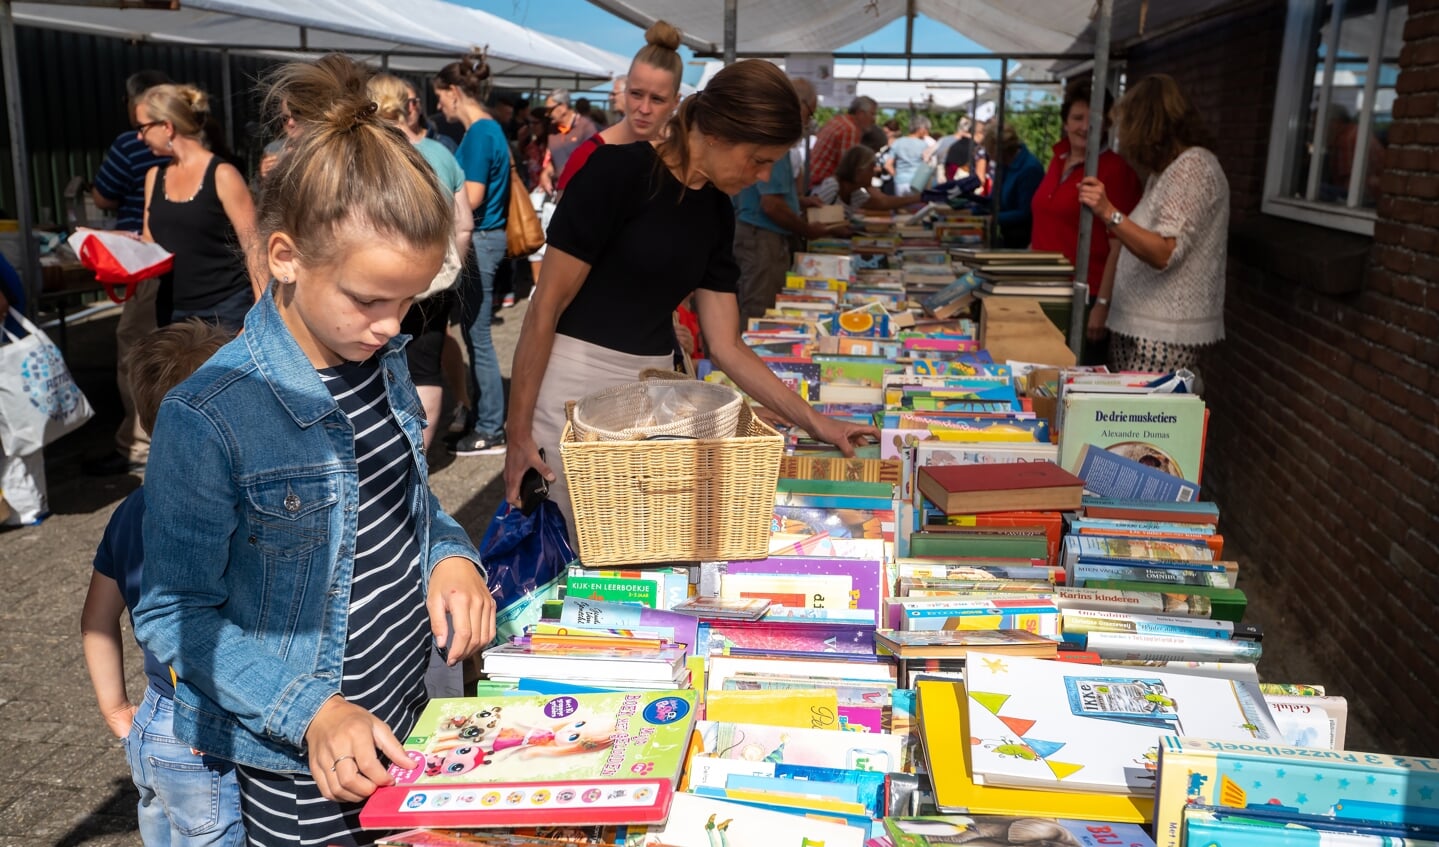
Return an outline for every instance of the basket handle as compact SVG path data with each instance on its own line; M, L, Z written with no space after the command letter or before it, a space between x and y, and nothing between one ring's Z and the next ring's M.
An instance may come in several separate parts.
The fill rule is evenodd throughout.
M713 477L712 473L658 477L643 475L634 476L634 487L642 494L678 493L694 490L703 482L709 482Z
M689 381L695 379L691 375L668 369L651 368L647 368L640 371L638 375L640 380L648 380L652 379L661 380L680 380Z

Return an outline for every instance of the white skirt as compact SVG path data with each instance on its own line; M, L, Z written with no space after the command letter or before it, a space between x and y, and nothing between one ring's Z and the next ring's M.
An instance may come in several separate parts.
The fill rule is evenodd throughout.
M566 420L565 407L567 402L576 401L592 393L639 379L642 371L649 369L671 370L675 366L672 354L644 356L625 353L557 333L537 399L532 432L536 445L544 451L545 461L558 477L549 486L549 498L559 506L569 527L572 544L576 539L572 510L559 447Z

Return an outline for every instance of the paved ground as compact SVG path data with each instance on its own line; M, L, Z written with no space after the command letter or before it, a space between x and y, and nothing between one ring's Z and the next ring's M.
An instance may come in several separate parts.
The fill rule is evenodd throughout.
M134 847L141 843L135 828L135 795L118 741L109 735L98 715L82 659L77 625L94 548L114 507L138 482L130 477L91 479L79 474L81 456L106 450L120 414L113 379L113 315L71 330L68 355L79 382L98 410L96 420L47 451L52 516L42 526L0 533L0 582L6 597L0 605L0 738L7 777L0 780L0 847L31 845ZM1271 591L1262 565L1244 561L1244 586L1252 596L1249 620L1264 624L1268 636L1262 669L1267 680L1335 682L1303 644L1285 637L1291 612L1279 606L1277 592ZM461 459L437 458L433 483L442 502L478 540L500 499L500 456ZM506 324L496 328L496 340L506 374L524 308L505 311ZM1370 736L1356 715L1350 726L1350 748L1371 749ZM137 661L132 663L132 698L140 697L142 681Z
M114 383L113 314L70 329L67 359L98 414L88 425L46 450L52 517L39 526L0 532L0 678L0 744L4 749L6 779L0 779L0 846L137 847L141 842L135 827L135 794L119 741L111 736L99 716L83 662L78 623L94 550L114 507L139 484L134 477L91 478L80 474L81 457L106 451L121 414ZM436 450L432 484L443 504L478 541L501 498L503 456L455 458ZM506 323L493 329L506 375L526 304L504 311ZM132 699L137 703L144 691L137 650L128 651Z

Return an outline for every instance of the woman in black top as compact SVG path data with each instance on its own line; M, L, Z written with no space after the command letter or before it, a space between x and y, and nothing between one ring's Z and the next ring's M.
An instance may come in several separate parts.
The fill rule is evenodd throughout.
M162 85L150 88L137 106L138 136L158 155L170 156L169 162L152 168L146 175L143 240L156 242L175 255L169 296L171 322L195 316L238 333L246 313L263 291L263 282L250 271L246 257L251 255L255 230L255 213L252 197L239 171L211 150L205 134L209 106L204 93L188 85Z
M768 61L743 61L723 69L704 89L681 104L662 140L600 147L570 182L548 230L546 258L515 351L507 425L506 498L519 506L519 482L527 468L536 467L550 482L550 497L569 513L568 491L555 471L565 401L636 378L643 367L670 367L675 343L671 317L677 305L693 292L711 360L759 404L852 456L854 445L878 434L874 429L822 416L786 387L742 341L736 290L738 270L732 251L735 218L730 196L769 176L770 168L803 135L799 99L787 77Z

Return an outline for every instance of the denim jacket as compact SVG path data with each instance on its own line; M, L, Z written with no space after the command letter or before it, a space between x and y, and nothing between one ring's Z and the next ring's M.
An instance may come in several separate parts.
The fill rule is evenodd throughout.
M304 734L323 702L339 692L347 635L359 488L352 427L283 322L269 295L247 315L245 331L166 397L160 408L147 470L143 592L133 617L137 635L178 677L174 724L177 737L205 752L249 766L279 772L307 771ZM409 500L423 552L422 577L426 592L434 564L451 555L480 562L474 545L431 493L421 444L422 412L402 351L405 337L396 337L380 353L389 402L409 441L415 472L409 476Z

